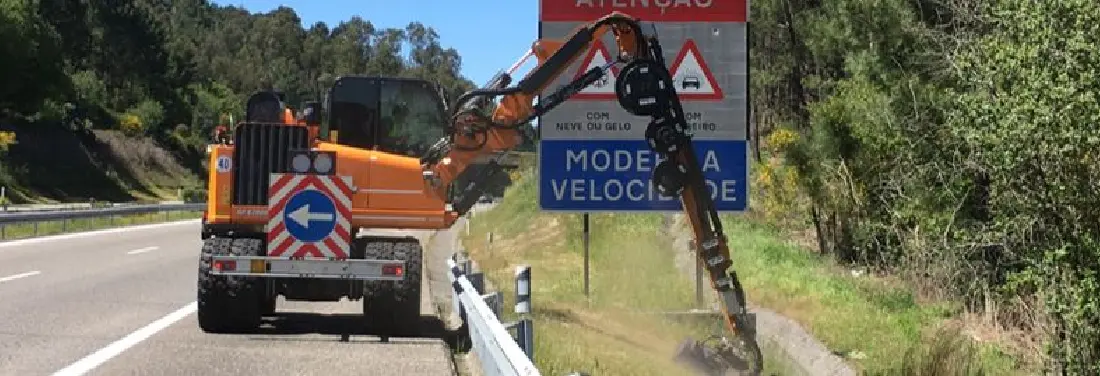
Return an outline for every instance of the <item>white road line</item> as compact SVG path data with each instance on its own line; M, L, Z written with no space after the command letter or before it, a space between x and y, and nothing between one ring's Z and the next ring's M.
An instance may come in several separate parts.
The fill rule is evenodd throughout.
M77 376L85 374L134 346L195 312L197 308L197 302L193 302L169 314L108 345L53 374L55 376Z
M37 275L41 273L40 271L32 271L28 272L12 275L0 278L0 283L7 282L23 278L32 276Z
M200 224L200 219L192 219L188 220L142 225L130 226L100 230L48 236L17 240L5 241L0 241L0 251L4 248L59 240L81 238L143 230L183 225Z
M151 247L147 247L133 250L127 252L128 255L132 255L144 253L152 251L159 249L159 247L155 246L149 246Z

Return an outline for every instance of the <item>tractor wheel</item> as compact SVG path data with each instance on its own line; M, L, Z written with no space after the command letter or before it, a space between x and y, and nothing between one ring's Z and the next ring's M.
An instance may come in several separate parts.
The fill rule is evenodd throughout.
M422 249L418 240L412 237L405 238L376 238L368 239L365 255L367 259L395 260L405 260L404 279L401 281L368 281L364 283L363 311L370 333L384 337L411 336L419 335L421 290L421 267Z
M276 305L277 295L268 296L265 292L261 291L260 305L260 309L261 315L266 316L274 316L276 309Z
M263 241L256 239L211 238L204 240L200 262L198 281L198 310L197 314L200 328L207 333L240 333L253 331L260 325L262 298L265 294L258 278L222 276L211 274L212 256L219 255L250 256L259 256L264 254Z

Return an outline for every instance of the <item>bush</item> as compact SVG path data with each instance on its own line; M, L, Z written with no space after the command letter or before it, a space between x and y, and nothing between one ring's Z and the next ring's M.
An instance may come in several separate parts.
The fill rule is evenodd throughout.
M147 131L156 131L160 129L166 119L165 110L159 102L151 100L145 100L129 110L127 113L137 116L144 126L143 129Z
M120 128L123 133L128 136L134 137L144 134L145 128L140 118L134 114L128 113L122 115L120 121Z
M182 190L182 194L180 199L187 203L199 203L207 201L207 190L202 188L193 187L189 187Z
M0 154L7 152L11 145L13 145L17 143L16 135L15 132L9 131L0 131Z

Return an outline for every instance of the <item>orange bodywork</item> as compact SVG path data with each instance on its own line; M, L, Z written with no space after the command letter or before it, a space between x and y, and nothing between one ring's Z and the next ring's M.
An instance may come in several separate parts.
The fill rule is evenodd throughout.
M356 190L351 199L353 208L351 222L353 227L374 228L430 229L449 228L458 217L456 213L447 212L444 200L429 193L420 173L421 169L418 159L371 150L367 150L318 140L314 145L315 150L332 151L337 154L336 175L351 177ZM268 222L267 207L250 205L231 205L233 174L232 169L221 171L212 167L208 185L207 224L263 225ZM217 166L217 160L222 157L233 158L233 145L214 145L209 156L209 166Z
M353 206L351 223L353 227L409 229L440 229L450 227L458 217L458 213L448 210L445 200L450 185L472 164L484 156L511 150L524 142L519 129L491 128L485 133L484 140L460 136L454 137L455 145L439 163L428 167L433 176L429 181L424 178L424 169L419 159L379 151L357 148L317 139L317 127L295 120L291 110L287 109L283 118L287 126L308 126L310 138L316 150L337 152L336 175L352 177L356 192L351 199ZM224 223L262 225L268 221L266 207L231 205L232 171L220 171L211 167L208 192L207 224ZM534 113L533 99L554 80L549 80L542 86L531 92L523 91L503 95L490 117L495 123L512 124L524 121ZM580 55L570 56L567 63L551 67L542 67L566 43L558 40L541 39L533 44L530 53L536 57L539 67L552 69L552 77L560 76ZM638 36L629 28L612 24L593 28L594 41L611 31L615 33L619 55L634 55L638 48ZM209 166L217 166L217 158L232 157L233 145L213 145L210 155ZM626 15L615 12L607 17L621 17ZM476 150L464 150L463 146L472 147L480 145ZM331 132L331 140L338 141L335 132ZM575 34L587 26L581 26L574 30Z

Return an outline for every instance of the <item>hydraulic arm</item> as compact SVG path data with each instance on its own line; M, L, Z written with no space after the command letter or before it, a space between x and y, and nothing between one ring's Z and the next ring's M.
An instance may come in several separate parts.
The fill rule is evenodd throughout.
M617 11L593 22L579 27L564 41L540 40L533 44L532 49L508 71L498 76L486 87L468 92L457 99L453 109L449 136L436 143L422 159L425 178L439 197L444 197L448 186L467 167L479 159L512 149L524 141L519 127L559 105L584 88L600 80L613 65L623 65L615 86L619 104L631 114L650 118L645 135L651 148L665 158L655 169L651 181L661 194L681 198L684 212L692 228L699 262L708 270L711 284L719 295L725 323L733 338L725 339L719 353L699 362L726 364L718 367L747 369L753 374L759 373L762 359L755 337L755 323L746 308L744 294L732 265L728 245L717 210L707 187L687 130L685 115L656 36L644 36L638 20ZM542 92L595 41L612 32L617 45L617 57L606 66L594 68L533 104L533 99ZM511 74L532 55L537 58L537 66L512 87ZM455 209L461 213L469 209L460 203Z

